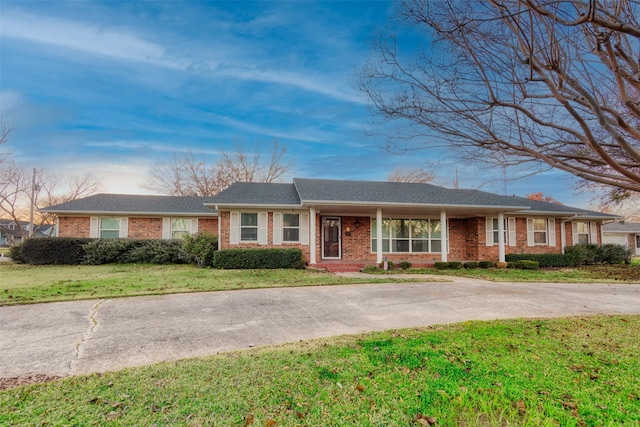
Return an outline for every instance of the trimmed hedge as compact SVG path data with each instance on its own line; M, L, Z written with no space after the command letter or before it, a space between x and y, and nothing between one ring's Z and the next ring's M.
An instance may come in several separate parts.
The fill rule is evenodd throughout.
M539 264L537 261L527 260L518 260L520 261L509 262L508 264L508 268L518 269L525 270L535 270L539 269Z
M21 264L25 262L24 261L22 257L22 243L16 243L9 247L8 254L8 256L13 262Z
M620 264L622 263L629 264L633 255L632 251L622 245L612 244L604 244L600 246L592 244L583 244L565 248L566 254L572 256L575 260L577 265L613 264Z
M133 263L156 264L177 264L186 262L187 256L183 249L183 241L180 239L169 240L165 239L95 239L85 245L84 249L86 253L85 258L85 263L94 265L114 263Z
M300 269L304 267L305 263L302 251L298 248L247 248L235 249L224 249L216 251L213 262L215 268L226 269L277 269L282 268L289 269L293 268Z
M412 267L412 263L408 261L402 261L399 263L399 267L403 270L407 270L411 268Z
M550 267L571 267L579 265L576 261L575 257L567 253L563 254L507 254L505 257L505 261L511 263L523 260L534 261L538 262L539 267L543 268Z
M441 270L448 269L449 267L449 263L447 262L440 261L434 263L434 268Z
M475 269L479 267L479 263L477 262L471 261L469 262L465 262L462 266L466 269Z
M52 238L31 238L24 241L21 245L19 258L25 263L35 265L49 265L53 264L60 265L78 265L84 262L85 253L84 246L92 240L87 238L50 237Z
M463 266L462 262L454 261L452 261L448 263L448 268L451 269L461 269Z
M494 267L494 262L490 261L480 261L478 264L479 267L483 269L486 269Z

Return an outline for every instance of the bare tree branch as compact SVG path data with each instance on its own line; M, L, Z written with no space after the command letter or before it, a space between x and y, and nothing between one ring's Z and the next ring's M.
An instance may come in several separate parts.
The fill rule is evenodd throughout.
M508 165L531 161L542 162L587 180L633 192L640 191L640 42L640 3L636 0L489 0L485 2L470 0L408 0L403 4L402 17L406 23L423 32L428 48L421 52L403 52L394 36L379 40L374 48L375 56L361 72L361 88L369 97L373 111L384 120L399 123L395 135L389 135L389 146L424 148L445 144L465 159L489 163L496 159Z
M387 177L387 181L394 182L422 183L429 183L434 181L435 177L434 173L421 168L407 169L401 168L397 168Z

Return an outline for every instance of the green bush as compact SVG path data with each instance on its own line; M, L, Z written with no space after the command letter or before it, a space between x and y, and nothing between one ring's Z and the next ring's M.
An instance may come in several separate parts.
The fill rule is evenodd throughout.
M8 251L8 256L13 262L23 264L24 260L22 256L22 243L17 243L10 246L10 247Z
M303 268L305 264L304 258L302 252L299 248L257 248L235 249L223 249L215 252L213 264L215 268L228 269L254 269Z
M400 268L403 270L407 270L411 268L412 264L411 262L407 261L401 261L399 264Z
M486 269L494 267L494 263L491 261L480 261L478 264L479 267L483 269Z
M185 263L186 259L186 255L182 249L183 241L179 239L170 240L164 239L95 239L85 245L85 263L95 265L115 263L171 264Z
M471 261L472 262L465 262L463 266L466 269L475 269L479 267L479 264L480 263Z
M448 269L449 267L449 262L445 262L439 261L441 262L435 262L434 264L434 268L441 270Z
M197 264L201 268L208 266L213 266L213 261L215 252L218 248L218 240L217 236L211 233L203 232L192 235L188 235L184 237L183 248L190 262Z
M508 268L512 268L524 270L535 270L539 269L539 264L537 261L527 260L520 260L518 261L511 262L508 264Z
M378 272L379 272L379 267L376 265L367 265L363 268L363 272L365 273L374 274Z
M600 246L593 244L582 244L565 248L565 254L573 259L575 265L615 264L630 263L633 253L629 249L622 245L612 244L604 244Z
M31 238L26 240L22 243L20 253L24 263L35 265L48 265L52 264L65 265L77 265L83 263L85 254L84 247L92 239L84 238L50 237L52 238Z
M449 263L449 269L461 269L463 265L462 262L452 261L450 262Z
M570 267L578 265L576 262L575 256L570 254L564 253L566 254L507 254L505 257L505 261L511 263L523 260L536 261L538 262L539 267L543 268L552 267Z

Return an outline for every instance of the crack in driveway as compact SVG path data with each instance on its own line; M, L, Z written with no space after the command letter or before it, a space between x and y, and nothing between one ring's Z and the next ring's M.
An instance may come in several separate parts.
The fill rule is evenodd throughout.
M82 335L80 339L76 344L76 349L74 357L69 362L67 376L72 375L73 363L79 359L82 345L88 340L89 340L98 325L97 316L98 310L101 305L108 300L104 299L95 304L90 310L88 317L90 321L90 326L88 330Z

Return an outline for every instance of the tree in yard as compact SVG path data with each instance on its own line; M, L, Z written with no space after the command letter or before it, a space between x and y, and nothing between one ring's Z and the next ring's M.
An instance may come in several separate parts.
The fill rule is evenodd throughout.
M275 182L291 169L291 163L284 162L285 148L274 142L268 163L264 163L260 154L257 150L253 153L246 152L242 144L237 145L236 150L231 153L223 151L220 158L211 166L204 155L197 157L191 151L181 156L174 153L170 162L158 162L151 167L143 187L160 194L179 196L213 196L226 188L235 182Z
M360 87L369 97L373 111L384 120L399 121L400 126L390 140L393 144L415 148L429 148L441 143L454 149L461 157L487 163L515 165L533 161L563 170L583 179L626 192L640 192L640 2L635 0L472 0L408 0L403 5L401 17L421 39L402 44L396 36L379 40L374 47L375 54L361 74Z
M392 173L387 176L387 181L394 182L422 183L429 183L434 181L435 177L434 173L421 168L406 169L404 168L396 168Z
M563 203L554 198L550 196L545 196L542 192L538 192L536 193L532 193L528 194L524 197L531 200L542 201L555 204L562 205Z

